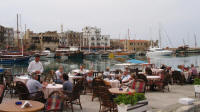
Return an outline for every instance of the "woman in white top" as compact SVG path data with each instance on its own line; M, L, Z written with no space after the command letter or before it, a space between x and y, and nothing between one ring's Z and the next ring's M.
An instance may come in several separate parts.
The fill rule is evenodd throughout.
M59 69L55 72L56 76L56 81L54 82L61 84L63 83L63 77L62 76L64 72L63 66L59 66Z

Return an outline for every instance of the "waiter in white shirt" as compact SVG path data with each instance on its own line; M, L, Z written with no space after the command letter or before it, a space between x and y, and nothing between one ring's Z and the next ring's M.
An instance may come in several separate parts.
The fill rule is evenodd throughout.
M38 81L40 81L40 76L43 72L43 66L41 62L40 63L40 58L39 54L36 54L35 56L35 60L29 63L28 70L27 70L29 74L34 74L38 75Z

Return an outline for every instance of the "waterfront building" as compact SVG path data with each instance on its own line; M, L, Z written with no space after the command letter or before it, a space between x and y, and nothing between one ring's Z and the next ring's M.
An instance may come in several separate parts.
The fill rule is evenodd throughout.
M58 31L49 31L42 33L34 33L30 31L28 33L28 29L26 33L27 34L26 39L28 40L29 38L31 43L30 46L32 48L34 48L38 50L46 50L44 49L56 50L56 49L59 45L59 36L57 32Z
M111 39L111 48L114 49L120 49L125 51L138 52L144 52L149 49L151 45L156 46L158 45L157 41L153 42L155 41L145 40L129 40L131 41L127 40Z
M122 42L124 46L123 48L128 51L129 50L135 52L143 52L147 50L148 50L151 45L151 42L148 40L130 40L128 43L128 40L120 40L120 42Z
M88 27L85 27L82 29L83 33L83 39L82 43L84 44L82 44L84 49L88 49L97 50L109 49L110 47L110 35L101 35L101 29L96 27L92 27L86 26Z
M5 27L0 25L0 40L1 48L6 49L4 48L9 48L14 46L14 32L13 28Z
M82 32L68 31L64 32L60 37L60 45L66 47L74 46L79 47L83 46L82 45L83 37Z

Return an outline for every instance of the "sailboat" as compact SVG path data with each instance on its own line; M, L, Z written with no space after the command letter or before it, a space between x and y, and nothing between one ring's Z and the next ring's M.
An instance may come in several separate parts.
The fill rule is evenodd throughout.
M5 51L0 54L0 64L14 64L24 62L28 62L30 58L30 56L26 56L24 55L24 51L23 42L21 38L21 46L22 44L21 48L21 52L9 52ZM18 40L19 42L19 37L18 22L18 13L17 16L17 34ZM18 41L18 45L19 47L19 43Z
M174 51L162 49L161 46L161 32L159 28L159 37L160 45L157 47L152 47L147 51L146 55L147 57L158 56L171 56L173 52Z

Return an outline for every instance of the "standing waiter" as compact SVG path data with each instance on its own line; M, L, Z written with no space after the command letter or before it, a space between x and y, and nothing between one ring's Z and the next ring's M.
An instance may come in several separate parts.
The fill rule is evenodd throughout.
M32 74L38 75L38 81L40 81L40 76L43 72L43 66L41 62L40 61L40 55L38 54L35 55L35 60L33 60L33 61L29 63L28 70L27 70L29 74L33 75Z

